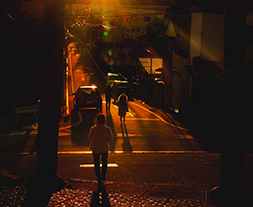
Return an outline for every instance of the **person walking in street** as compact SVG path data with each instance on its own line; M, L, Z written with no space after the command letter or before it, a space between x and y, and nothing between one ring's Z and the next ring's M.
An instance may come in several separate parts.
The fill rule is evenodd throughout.
M128 112L128 105L127 103L128 99L127 97L124 93L120 95L118 99L118 114L120 117L120 122L122 125L122 119L124 124L125 124L125 120L126 112Z
M105 180L106 180L107 164L109 146L109 142L113 140L113 137L111 128L105 124L105 118L104 114L100 113L96 115L95 125L90 128L89 136L90 142L90 149L92 150L93 154L95 169L95 173L97 178L98 184L98 190L100 190L103 185ZM102 175L101 177L100 168L100 158L102 155Z
M114 103L116 103L119 91L116 81L115 80L111 87L112 93L114 99Z
M109 84L106 86L105 92L106 96L106 110L109 111L110 111L110 107L112 95L112 90Z

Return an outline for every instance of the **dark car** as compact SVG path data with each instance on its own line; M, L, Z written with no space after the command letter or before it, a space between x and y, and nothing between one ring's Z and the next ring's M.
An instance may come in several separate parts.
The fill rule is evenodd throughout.
M99 111L102 111L102 100L101 95L97 87L98 86L91 85L93 86L80 86L77 91L77 92L72 95L75 95L74 100L74 105L75 109L86 108L95 108Z
M127 78L122 75L123 74L108 73L106 78L107 84L111 85L113 94L116 99L120 94L125 93L130 99L131 95L131 90L132 90L128 81ZM117 90L115 90L115 86L116 88L117 86ZM116 86L115 85L116 83Z

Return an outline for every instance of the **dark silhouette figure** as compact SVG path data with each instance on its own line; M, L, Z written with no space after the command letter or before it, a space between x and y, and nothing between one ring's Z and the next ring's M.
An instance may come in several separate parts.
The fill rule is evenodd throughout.
M111 87L112 93L114 100L114 104L117 100L118 94L119 93L119 89L115 80Z
M128 99L126 95L125 94L121 94L118 99L118 114L120 117L120 122L122 125L122 119L124 124L125 124L125 120L126 112L128 112L128 105L127 103Z
M108 192L107 194L106 189L104 186L101 192L95 191L93 192L92 199L90 205L90 207L110 207L110 202L108 196Z
M110 86L111 85L107 85L105 90L106 98L106 110L109 111L110 111L110 107L112 95L112 90Z
M99 192L95 191L94 190L92 197L91 204L90 202L90 207L99 207L100 205L100 200L99 196L100 198Z
M94 126L90 128L89 137L90 141L90 148L93 152L93 155L95 167L95 173L97 178L98 184L98 191L100 191L103 186L104 182L106 179L107 166L107 162L109 146L109 141L112 141L113 137L111 129L109 126L105 125L105 118L104 114L100 113L98 113L96 119L95 124ZM101 177L100 168L100 158L102 155L102 175Z
M131 144L129 140L128 133L127 129L126 124L121 124L122 135L124 143L123 141L122 146L124 153L125 151L129 152L132 152L133 150Z

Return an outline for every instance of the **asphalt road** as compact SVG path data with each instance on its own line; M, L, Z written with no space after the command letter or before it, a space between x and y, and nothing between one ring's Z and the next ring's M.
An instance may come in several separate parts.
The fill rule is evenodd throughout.
M190 134L188 129L184 127L182 123L174 120L169 114L165 114L139 101L128 101L129 111L126 117L126 125L121 125L118 114L118 109L116 104L112 103L110 113L105 112L105 99L103 96L103 113L106 114L107 123L113 131L114 139L111 144L111 151L166 151L203 151L200 145L195 141L194 137ZM88 147L89 141L87 136L90 128L94 123L94 120L97 112L93 110L81 110L79 111L73 110L72 92L76 91L79 86L84 85L97 85L101 92L103 89L103 85L104 81L101 74L101 71L94 62L87 47L83 54L76 54L74 51L74 46L72 43L69 47L68 63L69 61L69 103L71 114L71 123L64 127L60 127L59 151L89 151Z
M207 154L198 143L183 124L175 120L169 115L149 106L141 101L136 100L128 102L129 110L126 116L126 124L121 126L118 114L118 106L112 102L111 108L109 113L105 111L105 99L103 95L103 108L102 112L106 114L107 124L113 131L114 138L110 145L109 163L114 165L108 169L108 180L122 181L127 182L152 182L191 183L202 182L205 178L203 171L215 172L212 180L208 179L205 183L211 184L212 183L218 184L219 166L219 155L215 154ZM58 147L58 174L63 177L86 179L95 179L94 169L89 164L93 163L88 137L89 129L93 125L97 111L92 109L74 110L72 93L75 92L80 85L89 85L96 84L102 92L103 90L103 78L99 70L94 63L88 52L81 54L75 54L74 50L69 50L68 87L67 91L69 111L69 120L62 119L60 123ZM28 178L34 174L36 155L36 150L37 126L20 131L15 131L9 134L2 134L0 138L1 145L1 168L6 169L19 177ZM196 172L196 167L200 168ZM200 179L199 175L203 175Z
M167 115L158 111L157 113L145 104L135 100L134 102L129 102L129 111L126 117L126 125L121 126L117 111L117 106L113 104L111 106L110 114L107 113L107 124L112 128L114 136L114 140L110 143L111 147L109 157L109 166L107 176L107 180L112 181L150 183L169 183L188 184L197 183L203 185L214 186L219 184L219 154L210 154L202 150L201 146L195 140L188 132L181 123L177 122ZM58 151L58 175L67 178L94 180L95 178L92 155L89 146L88 134L90 127L94 124L94 120L97 113L96 110L85 109L78 111L72 110L70 119L66 122L62 119L60 123ZM5 153L1 153L1 166L7 169L18 177L28 178L34 174L36 155L36 142L37 128L33 130L23 131L17 131L8 135L8 141L5 142Z
M114 139L110 144L110 150L119 152L144 151L204 151L194 138L182 124L178 124L170 118L165 119L166 115L164 114L156 113L152 111L145 105L136 100L132 102L128 102L129 110L127 113L125 126L120 124L119 116L117 115L118 109L117 105L113 104L112 103L110 113L105 113L105 103L103 103L103 113L106 114L107 124L113 130ZM60 127L59 148L59 152L74 151L89 151L89 144L88 135L90 127L93 126L97 110L85 109L77 111L72 110L70 123Z
M117 111L117 105L111 104L110 113L106 113L104 100L103 103L103 113L106 114L107 124L113 129L114 139L110 144L109 165L107 176L108 181L113 181L151 183L169 183L178 184L215 186L219 184L220 168L220 154L216 153L212 154L205 151L182 123L173 119L173 117L138 100L128 101L129 111L126 117L126 125L121 125ZM69 68L69 86L68 90L69 104L69 119L62 119L60 123L58 149L58 175L66 178L95 180L94 168L92 166L93 161L91 152L89 148L88 132L94 121L97 111L91 109L77 110L73 110L72 94L80 85L97 84L99 88L103 87L102 77L99 73L91 59L86 55L75 54L72 51L69 55L69 60L71 68ZM28 178L34 175L36 156L36 146L37 126L18 131L14 131L8 134L0 134L0 170L8 172L22 178ZM253 183L251 176L252 168L252 161L251 156L248 156L245 162L245 183Z

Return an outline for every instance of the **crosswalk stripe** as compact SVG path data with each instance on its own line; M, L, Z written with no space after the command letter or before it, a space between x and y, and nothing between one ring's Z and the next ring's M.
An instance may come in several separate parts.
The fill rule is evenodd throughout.
M93 168L94 166L94 164L80 164L79 167L84 168ZM107 167L119 167L119 165L115 163L109 163L108 162ZM100 164L100 167L102 167L102 164Z

